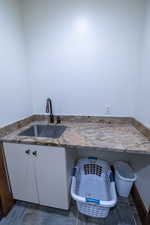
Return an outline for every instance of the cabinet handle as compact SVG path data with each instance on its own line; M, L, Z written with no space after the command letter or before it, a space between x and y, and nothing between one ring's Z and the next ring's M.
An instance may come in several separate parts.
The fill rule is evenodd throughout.
M35 151L33 152L32 153L36 158L37 156L37 151Z
M29 149L24 152L29 155L30 155L30 150Z

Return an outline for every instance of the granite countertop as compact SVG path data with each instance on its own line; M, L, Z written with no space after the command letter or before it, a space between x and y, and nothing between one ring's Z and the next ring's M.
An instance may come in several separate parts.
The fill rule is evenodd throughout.
M150 140L145 136L130 123L116 123L108 124L110 123L87 122L64 122L60 125L65 125L67 128L60 138L55 139L51 138L19 136L18 134L33 125L40 124L49 124L45 121L35 121L29 123L29 124L20 128L1 138L2 141L7 142L30 144L46 145L55 146L62 146L71 149L93 149L102 150L100 149L111 151L121 152L150 154Z

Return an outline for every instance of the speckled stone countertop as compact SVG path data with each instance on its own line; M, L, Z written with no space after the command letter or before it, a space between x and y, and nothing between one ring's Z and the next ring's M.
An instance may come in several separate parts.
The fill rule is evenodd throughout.
M1 140L5 142L19 143L28 144L47 145L54 146L63 146L63 147L75 150L76 149L92 149L121 152L135 153L144 154L150 154L150 139L142 134L139 130L134 127L132 123L117 123L95 122L85 122L77 121L79 122L71 121L63 121L60 125L65 125L67 128L60 138L55 139L51 138L39 137L35 137L19 136L19 133L25 130L33 125L40 124L49 124L44 120L42 121L31 121L26 125L22 127L15 130L9 134L2 137Z

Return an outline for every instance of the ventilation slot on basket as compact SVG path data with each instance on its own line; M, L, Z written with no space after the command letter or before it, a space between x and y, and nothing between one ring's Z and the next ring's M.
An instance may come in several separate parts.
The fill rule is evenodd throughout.
M96 174L97 176L101 176L102 172L102 167L96 164L85 164L84 167L84 171L85 175L92 174Z

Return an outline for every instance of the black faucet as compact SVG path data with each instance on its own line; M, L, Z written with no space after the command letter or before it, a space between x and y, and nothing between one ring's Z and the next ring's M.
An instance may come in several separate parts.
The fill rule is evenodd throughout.
M52 110L52 102L50 98L48 98L46 104L46 113L50 113L50 123L54 123L54 116Z

